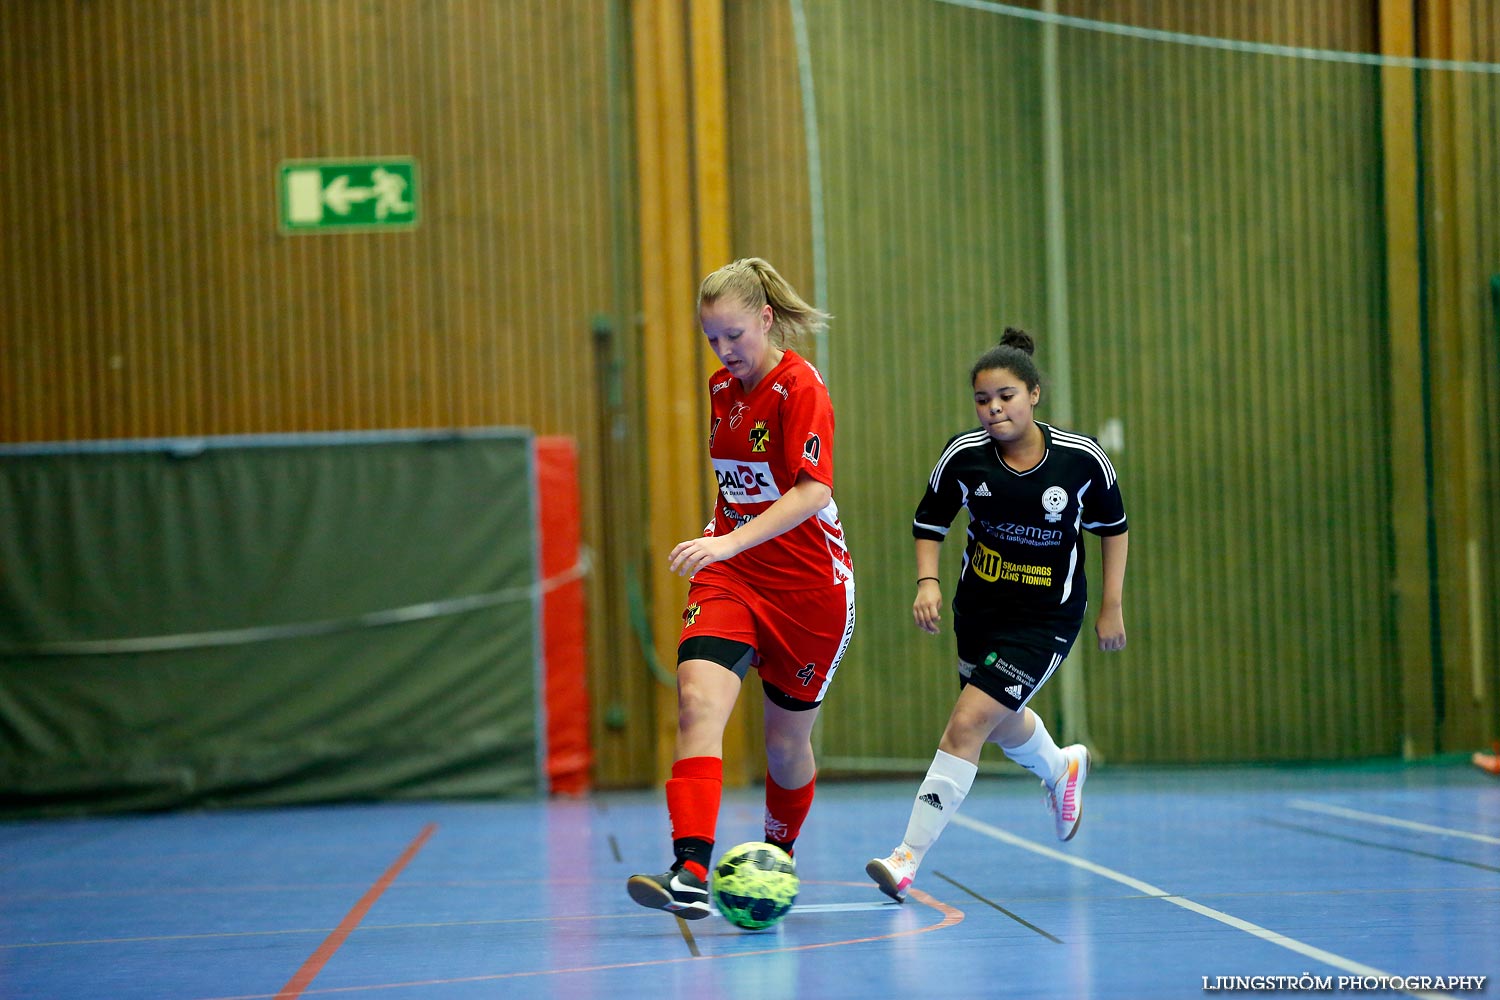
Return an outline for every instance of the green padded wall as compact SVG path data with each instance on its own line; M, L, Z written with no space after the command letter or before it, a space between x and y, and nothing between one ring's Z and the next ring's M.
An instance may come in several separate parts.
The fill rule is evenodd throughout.
M447 436L416 434L231 438L4 449L0 462L0 813L26 815L166 807L282 804L339 799L533 794L539 786L538 623L531 436L527 432L498 430Z

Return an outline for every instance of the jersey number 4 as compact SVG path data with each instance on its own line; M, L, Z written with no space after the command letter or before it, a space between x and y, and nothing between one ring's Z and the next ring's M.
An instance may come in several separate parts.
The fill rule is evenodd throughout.
M796 676L801 679L803 686L808 686L814 678L816 673L816 668L815 664L809 663L797 672Z

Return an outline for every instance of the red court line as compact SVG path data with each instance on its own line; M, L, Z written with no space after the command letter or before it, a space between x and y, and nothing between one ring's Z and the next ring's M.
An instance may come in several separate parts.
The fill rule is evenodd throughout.
M436 830L436 824L429 823L345 916L339 925L334 929L281 990L275 996L275 1000L297 1000L312 982L385 891L420 850Z
M926 933L956 925L965 919L964 912L913 887L908 890L909 897L937 911L943 917L939 922L921 927L850 939L745 951L606 964L578 966L494 974L325 988L309 991L314 994L327 995L472 983L577 973L583 973L695 962L744 958L779 953L805 951L892 939ZM265 994L213 998L213 1000L268 1000ZM822 884L858 885L868 888L866 883L831 882Z

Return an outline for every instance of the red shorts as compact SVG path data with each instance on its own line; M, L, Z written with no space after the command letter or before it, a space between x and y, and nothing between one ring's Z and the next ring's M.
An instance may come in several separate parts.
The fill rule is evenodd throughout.
M708 636L746 643L755 650L754 662L764 683L796 702L814 704L822 701L851 638L855 621L855 590L852 578L839 585L792 591L757 591L727 572L699 573L690 585L688 605L683 614L684 626L679 641Z

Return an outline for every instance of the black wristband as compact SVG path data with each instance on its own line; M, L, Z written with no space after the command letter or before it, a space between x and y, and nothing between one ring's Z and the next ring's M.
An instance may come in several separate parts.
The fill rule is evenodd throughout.
M936 577L932 576L924 576L918 578L916 582L919 584L925 580L930 580L941 583L940 579Z

